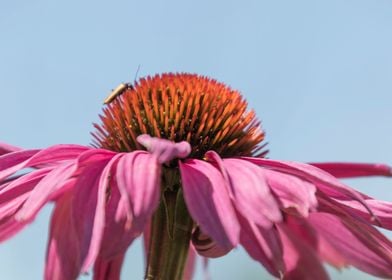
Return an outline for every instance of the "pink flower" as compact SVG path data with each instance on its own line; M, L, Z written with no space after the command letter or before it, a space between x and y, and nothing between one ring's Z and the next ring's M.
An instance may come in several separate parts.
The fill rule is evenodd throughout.
M74 279L93 268L94 279L119 279L124 254L134 239L144 234L147 257L146 279L181 279L184 274L191 278L195 252L207 258L223 256L238 246L243 246L251 257L262 264L273 276L286 279L329 279L321 263L326 262L339 268L351 265L379 277L392 278L392 243L375 228L392 229L392 203L376 200L348 187L336 178L379 175L392 176L391 167L381 164L329 163L314 163L310 164L266 159L260 145L264 135L253 113L246 111L246 104L238 93L210 79L188 74L167 74L141 80L140 84L130 87L104 110L103 126L96 125L95 147L72 145L58 145L40 150L24 150L0 143L0 240L8 239L32 222L41 208L48 202L55 202L55 207L51 220L45 272L45 279Z

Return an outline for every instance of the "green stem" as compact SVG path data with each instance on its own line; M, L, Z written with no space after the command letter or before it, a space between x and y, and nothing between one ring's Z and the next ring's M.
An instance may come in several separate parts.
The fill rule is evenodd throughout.
M187 210L183 197L181 189L173 190L167 188L163 193L160 205L154 215L152 220L149 250L147 257L147 264L145 280L181 280L184 270L187 258L193 223L193 222Z

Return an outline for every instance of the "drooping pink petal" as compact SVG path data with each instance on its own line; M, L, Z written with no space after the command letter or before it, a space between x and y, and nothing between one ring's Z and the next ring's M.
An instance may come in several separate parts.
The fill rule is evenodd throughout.
M314 228L309 224L307 220L301 217L290 215L285 215L285 225L287 226L291 233L295 234L298 238L313 248L320 258L325 261L337 268L341 268L348 265L348 261L334 248L330 245L329 241L322 236L318 235Z
M185 158L190 154L191 150L190 144L188 142L184 141L177 143L171 141L166 139L156 138L146 134L144 134L137 137L137 141L141 144L151 153L156 156L159 163L163 163L168 162L176 158Z
M112 158L118 153L116 153L112 151L101 149L88 149L79 154L78 154L77 158L78 162L78 168L91 165L95 162L103 160L107 160ZM73 159L75 158L70 158Z
M22 174L19 174L15 175L1 181L0 184L0 191L6 187L12 182L18 179L24 175Z
M372 211L366 203L365 199L368 197L359 192L352 189L342 183L337 179L328 173L311 165L295 162L267 160L269 159L254 158L246 157L246 159L260 166L293 175L298 176L315 184L319 192L323 192L326 196L341 200L355 200L362 204L365 209L375 218L375 217Z
M96 212L94 219L94 226L92 230L91 242L89 251L83 264L82 271L86 271L94 262L98 255L101 249L101 242L104 237L106 222L105 224L105 219L108 220L106 217L106 209L107 200L110 199L110 192L112 192L112 186L110 186L111 178L112 174L116 174L112 171L122 155L121 154L117 154L109 161L103 170L99 180L97 201ZM113 231L112 237L115 238L120 235ZM121 230L120 234L123 232Z
M45 277L46 280L63 280L76 279L80 272L81 265L80 246L79 239L76 232L75 223L72 206L72 193L67 193L56 203L56 206L52 215L50 229L47 252L46 258Z
M124 157L119 158L118 164L114 166L113 171L115 175L112 183L115 184L115 189L113 186L112 190L114 190L114 195L109 202L109 206L114 199L118 199L117 207L115 203L114 207L117 208L115 211L113 207L108 210L110 211L114 211L114 220L113 222L117 224L119 221L121 224L124 217L126 219L126 223L125 227L130 228L133 220L133 212L129 195L128 190L128 185L130 182L126 179L132 178L131 173L122 171L127 170L127 165L126 167L127 160L125 159L126 155L122 156ZM118 198L115 196L118 191Z
M105 224L105 207L107 184L107 177L110 171L111 165L109 163L114 154L103 151L96 151L95 153L91 152L87 152L79 157L79 165L84 167L75 184L73 195L72 207L75 223L75 228L80 246L81 259L82 263L82 272L86 272L94 261L98 254Z
M229 187L229 192L233 200L233 204L237 211L250 220L257 224L267 228L271 227L274 222L279 222L282 218L279 207L275 199L272 195L266 181L266 178L262 172L262 169L256 165L241 159L225 159L221 160L219 156L214 152L206 152L206 156L211 158L218 163L223 176L226 180Z
M22 222L15 219L15 215L20 208L25 202L29 195L31 191L40 181L45 176L52 170L47 168L38 170L19 178L13 181L4 187L0 192L0 242L5 240L11 237L22 229L27 224L32 220Z
M16 221L12 215L8 215L8 216L2 218L0 222L0 242L2 242L14 236L15 235L24 228L27 224L26 222L20 222Z
M12 166L20 163L30 158L42 150L36 149L31 149L29 150L20 150L13 152L4 154L0 156L0 170L4 170Z
M148 153L141 151L126 154L120 159L117 167L116 176L118 187L120 191L123 189L127 190L131 207L132 207L133 221L132 225L136 231L137 228L141 233L144 229L146 223L158 206L160 195L160 178L161 168L155 157Z
M13 199L21 193L25 193L32 190L40 181L44 177L54 169L51 168L42 168L44 169L37 170L20 177L10 182L3 186L0 190L0 205L4 203Z
M382 201L370 198L365 200L366 203L372 211L374 215L370 215L370 214L359 202L352 200L351 201L347 200L334 200L349 213L356 217L360 217L372 224L387 229L392 230L392 202ZM378 218L374 220L374 216Z
M239 238L239 232L240 228L237 219L236 214L231 204L225 181L219 171L213 165L203 161L191 159L184 162L179 162L181 176L185 200L189 211L194 220L199 224L201 229L223 248L228 249L232 248L238 244Z
M122 253L111 259L98 258L95 263L94 266L93 276L93 280L120 280L121 272L122 267L125 255L125 253Z
M133 220L133 215L129 216L129 205L124 205L124 198L120 192L115 179L115 175L109 182L110 186L109 195L107 200L105 213L106 213L105 227L99 255L102 258L108 259L113 258L123 252L124 248L128 248L135 238L139 236L140 232L132 226ZM117 170L112 170L113 174L117 173Z
M324 192L328 195L335 198L342 199L347 199L352 200L353 198L359 201L363 202L363 198L361 194L348 187L341 182L337 179L328 173L311 165L301 163L297 162L287 161L281 161L258 158L245 157L243 158L258 165L267 168L301 177L317 185L318 189Z
M75 183L77 180L75 176L71 176L73 177L69 179L64 182L60 185L52 192L51 193L48 198L48 201L56 201L65 193L69 191L74 188L75 184Z
M4 154L5 154L18 151L22 149L21 148L11 145L7 144L3 142L0 142L0 156Z
M325 171L338 178L362 177L363 176L392 176L392 167L385 164L356 163L329 162L327 163L308 163L314 166Z
M88 147L76 145L56 145L43 150L25 150L7 154L0 157L0 181L6 178L16 172L25 168L48 164L52 164L59 161L76 159L79 155L90 148Z
M317 205L317 200L315 195L316 191L316 187L309 182L298 177L268 169L263 168L261 172L263 173L267 180L269 186L273 192L282 204L283 207L287 209L290 208L295 208L302 216L306 217L310 210L314 209Z
M18 151L13 153L9 153L2 156L0 156L0 182L17 171L23 169L24 167L23 163L30 158L39 152L41 150L21 150L23 151Z
M35 216L40 209L48 202L51 195L53 193L63 186L64 186L67 181L76 170L76 164L73 162L65 164L58 166L60 167L55 168L38 183L32 191L28 198L22 207L18 212L16 219L21 220L28 220Z
M315 280L313 279L324 280L329 279L329 278L324 269L318 256L314 250L307 244L290 231L285 224L281 223L276 225L277 226L282 243L284 255L285 268L286 270L283 279L288 280L295 280L299 279L304 280Z
M34 186L31 184L25 184L20 186L22 187L16 192L12 193L8 193L5 195L9 198L0 205L0 225L2 224L3 220L3 219L7 219L7 218L12 216L16 223L17 221L15 218L15 214L21 206L26 200L28 196L30 191Z
M338 216L327 213L319 213L311 213L308 219L310 224L312 225L319 235L324 237L339 253L347 259L349 263L355 266L359 269L379 277L392 278L392 243L381 234L374 228L364 223L358 222L353 219Z
M284 273L285 269L283 258L283 250L279 235L275 227L267 229L262 227L258 227L257 225L243 217L239 216L239 218L241 225L241 231L240 240L241 244L252 258L258 261L273 275L278 278Z

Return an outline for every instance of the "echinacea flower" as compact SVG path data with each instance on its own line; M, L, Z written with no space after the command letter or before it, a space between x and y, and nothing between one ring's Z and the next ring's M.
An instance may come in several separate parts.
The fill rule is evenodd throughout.
M326 262L338 268L352 266L379 277L392 278L392 243L375 228L392 229L392 203L376 200L345 185L337 178L367 176L392 176L391 167L381 164L351 163L302 163L267 159L263 144L264 134L255 116L239 93L211 79L191 74L164 74L142 79L133 86L124 86L122 94L104 108L100 125L95 125L93 146L57 145L45 149L26 150L0 143L0 241L8 239L32 222L41 208L48 202L55 202L55 207L51 220L44 279L74 279L93 268L94 279L119 279L125 252L135 238L144 235L147 262L145 279L187 279L191 277L195 253L207 258L221 257L237 246L243 246L249 255L264 266L273 276L283 279L328 279L322 263Z

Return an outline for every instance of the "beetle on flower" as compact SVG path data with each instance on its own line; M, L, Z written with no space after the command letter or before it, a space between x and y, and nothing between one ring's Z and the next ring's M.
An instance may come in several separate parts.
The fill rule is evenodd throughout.
M212 79L192 74L164 74L145 78L127 88L104 108L100 124L95 125L93 146L57 145L44 149L26 150L0 143L0 241L8 239L32 222L41 208L48 202L55 202L55 207L51 220L44 279L74 279L93 268L94 279L119 279L125 252L135 238L144 235L147 261L145 279L190 279L196 254L209 258L221 257L241 245L252 258L261 263L273 276L283 279L329 279L321 263L326 262L338 268L352 265L372 275L388 278L392 278L392 243L375 228L392 229L392 203L374 199L345 185L337 178L367 176L392 176L391 168L383 164L351 163L304 163L265 159L264 133L253 111L247 109L247 105L240 93Z

